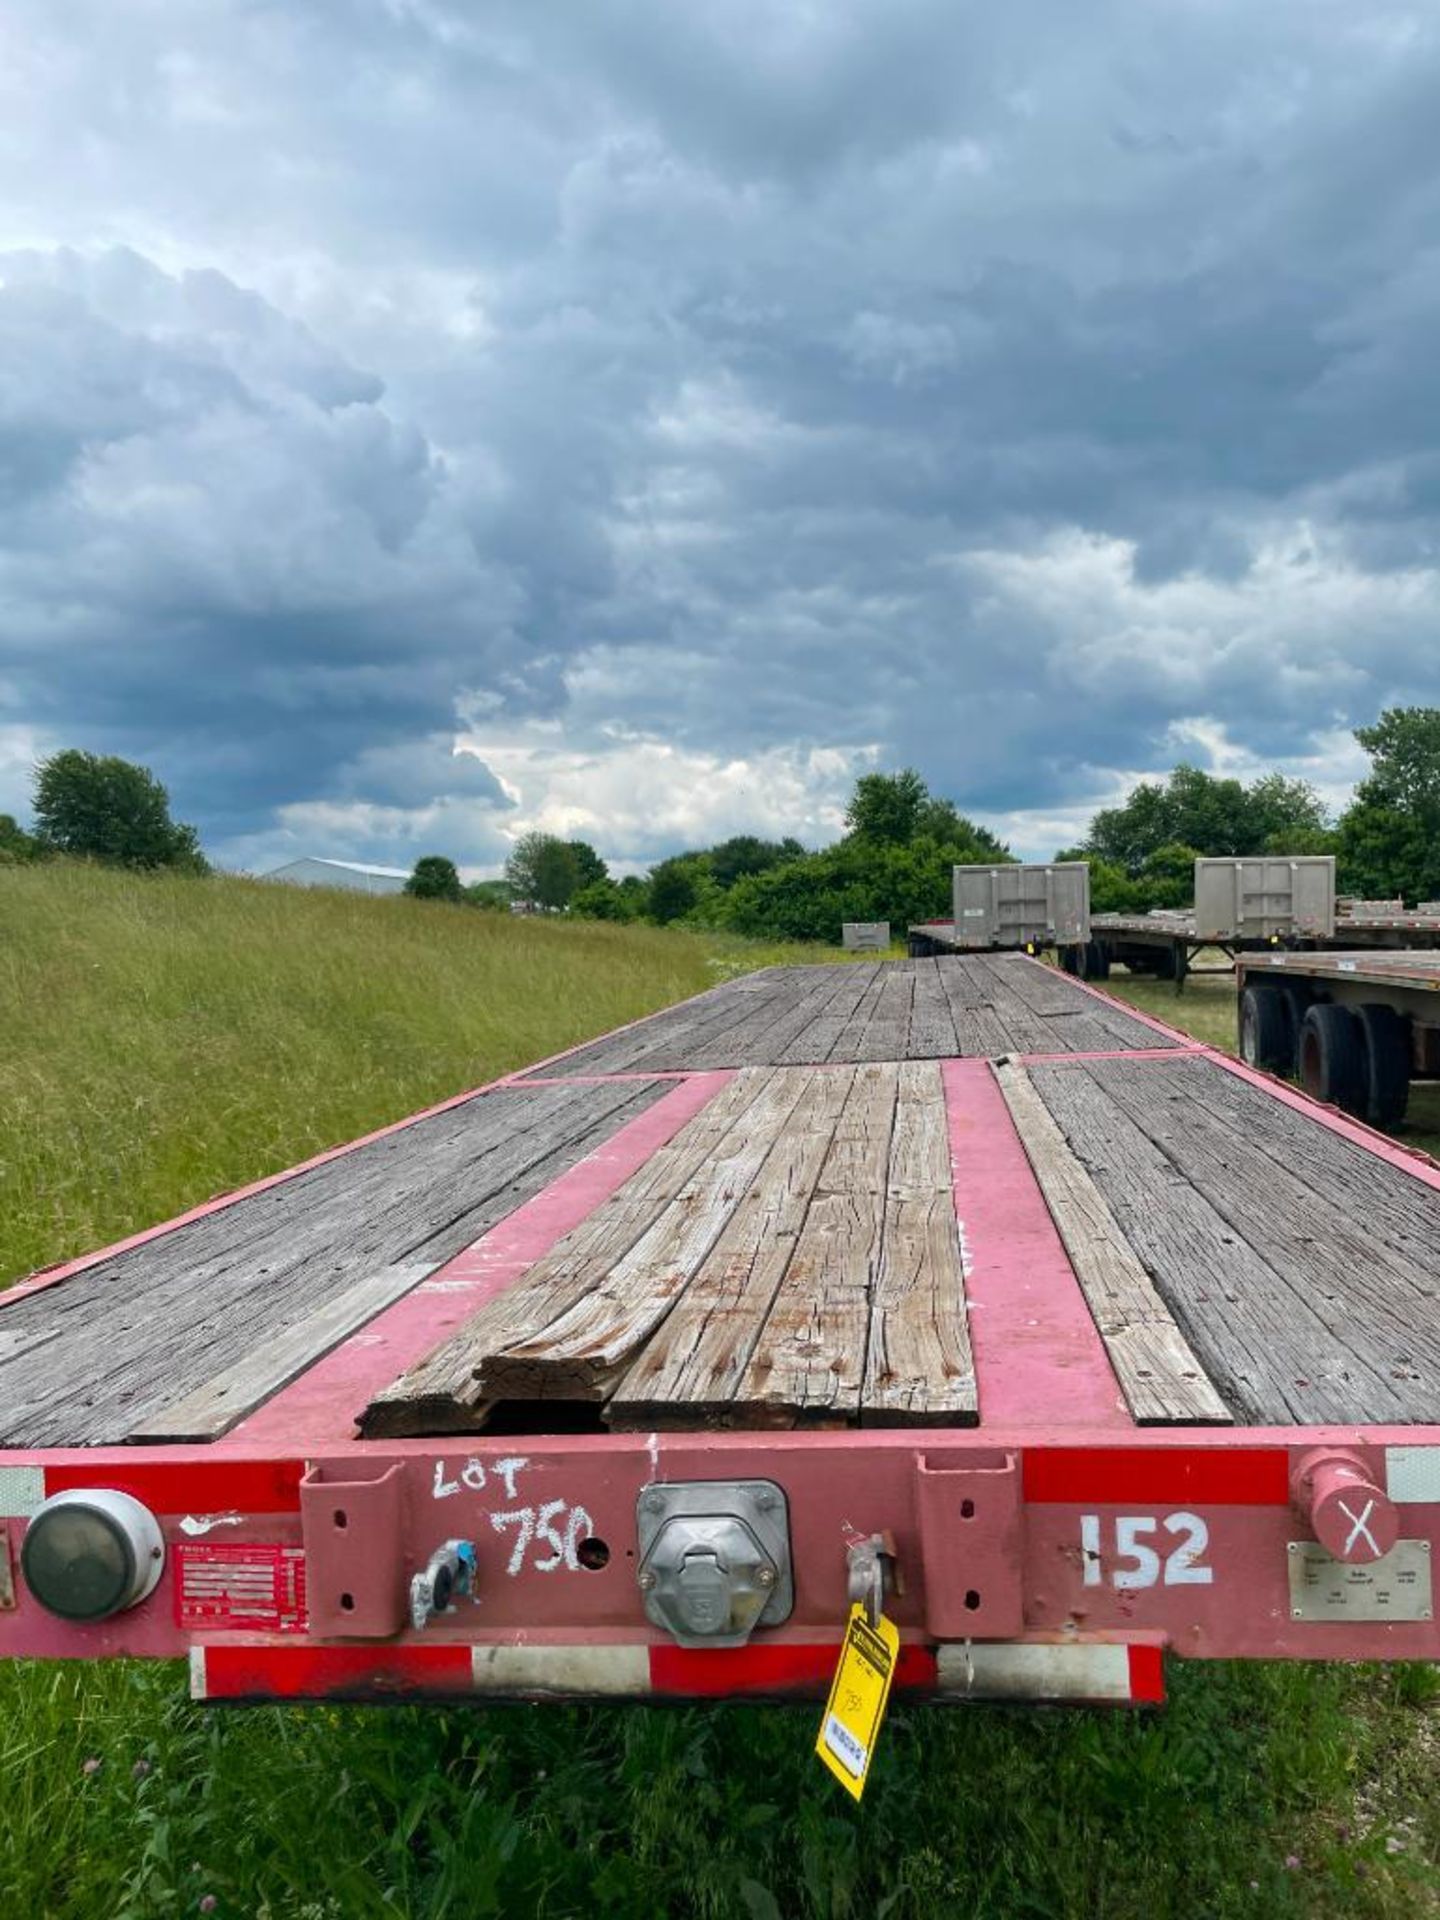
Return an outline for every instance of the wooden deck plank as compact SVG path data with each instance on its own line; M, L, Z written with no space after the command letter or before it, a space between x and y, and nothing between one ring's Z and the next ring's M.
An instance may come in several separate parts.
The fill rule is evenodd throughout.
M971 968L967 959L938 958L935 962L937 976L949 1006L957 1040L957 1051L961 1057L998 1056L1011 1050L1010 1038L988 1002L989 983Z
M423 1280L435 1269L427 1262L398 1264L355 1282L345 1292L310 1315L272 1331L262 1347L246 1355L167 1406L137 1421L126 1437L133 1443L190 1443L216 1440L305 1370Z
M863 970L857 962L810 971L827 973L828 979L818 982L769 1026L755 1036L754 1045L766 1064L806 1064L816 1049L815 1033L821 1021L831 1017L835 1008L852 1008L859 996L848 977L861 970L873 974L874 964ZM807 1061L788 1061L789 1050L797 1040Z
M325 1308L370 1273L414 1261L436 1267L664 1090L629 1081L606 1086L496 1091L385 1137L0 1309L0 1328L13 1316L32 1331L62 1328L63 1336L0 1361L0 1438L14 1446L118 1443L139 1423L265 1345L276 1331Z
M914 990L913 966L884 966L880 978L881 990L871 1018L860 1038L861 1058L870 1061L902 1061L908 1057L910 1024Z
M1229 1423L1231 1415L1122 1232L1101 1192L1081 1166L1024 1068L1004 1061L993 1070L1134 1418L1141 1423Z
M477 1359L477 1383L484 1399L603 1399L690 1284L767 1158L811 1079L793 1068L769 1073L755 1096L714 1145L704 1161L630 1249L608 1269L601 1282L548 1321L534 1323L522 1339L491 1348Z
M817 1420L844 1423L857 1417L864 1376L871 1304L882 1239L890 1145L898 1087L898 1067L887 1064L868 1064L858 1067L789 1264L747 1366L736 1387L731 1416L744 1425L786 1425Z
M885 987L886 966L877 964L873 978L852 1012L839 1027L826 1058L838 1064L854 1064L865 1058L865 1036L876 1016Z
M743 1017L701 1043L693 1052L689 1063L699 1070L735 1066L774 1064L779 1050L794 1032L800 1031L836 996L837 986L834 976L842 967L794 969L795 978L786 980L781 989L751 1002ZM812 976L818 973L827 976L817 981Z
M781 1283L854 1078L854 1068L828 1068L808 1076L809 1085L778 1140L658 1336L638 1354L606 1404L606 1419L612 1426L650 1428L688 1427L724 1419Z
M1183 1172L1269 1261L1304 1276L1304 1284L1349 1304L1349 1346L1373 1338L1384 1353L1398 1339L1440 1386L1440 1199L1430 1188L1436 1232L1428 1248L1411 1256L1391 1246L1365 1202L1360 1212L1276 1157L1255 1153L1252 1142L1190 1095L1194 1077L1183 1071L1187 1063L1218 1074L1205 1062L1181 1063L1181 1074L1114 1073L1115 1060L1092 1063L1096 1082L1147 1131Z
M1278 1164L1331 1204L1339 1203L1371 1233L1431 1274L1440 1273L1440 1202L1434 1190L1408 1176L1402 1169L1230 1073L1200 1061L1178 1063L1172 1071L1185 1072L1188 1095L1251 1149Z
M977 1416L976 1382L968 1326L962 1253L955 1209L946 1106L939 1067L915 1061L901 1066L886 1189L881 1255L872 1298L860 1416L863 1425L973 1423Z
M858 1009L875 984L879 973L879 962L852 963L843 969L844 983L831 1001L776 1052L777 1064L816 1064L826 1061L840 1036L852 1022Z
M484 1356L522 1340L532 1331L559 1318L603 1280L703 1166L738 1116L759 1096L771 1076L761 1068L736 1076L628 1181L512 1286L484 1304L446 1339L372 1399L360 1420L364 1434L393 1436L437 1430L462 1431L482 1420L486 1401L477 1376Z
M1237 1416L1251 1424L1403 1422L1435 1418L1435 1391L1417 1382L1397 1350L1387 1364L1351 1350L1349 1315L1312 1284L1304 1264L1281 1270L1250 1242L1147 1132L1096 1083L1094 1062L1030 1068L1031 1079L1107 1202L1132 1249L1147 1269L1203 1366ZM1171 1076L1175 1067L1150 1061L1145 1070Z
M953 1057L958 1050L956 1032L949 1001L940 982L937 962L933 958L915 962L914 992L909 1039L908 1057L936 1059Z

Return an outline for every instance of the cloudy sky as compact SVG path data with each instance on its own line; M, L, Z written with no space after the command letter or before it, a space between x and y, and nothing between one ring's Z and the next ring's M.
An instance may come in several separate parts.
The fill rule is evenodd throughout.
M429 850L490 871L529 826L585 835L621 865L741 830L830 839L857 771L908 763L1023 850L1047 856L1135 775L1186 759L1240 774L1279 764L1340 799L1363 766L1347 731L1388 704L1440 698L1440 11L1390 0L1007 0L456 0L8 0L0 19L0 806L23 813L34 757L72 743L151 764L222 863L262 869L303 851L405 864Z

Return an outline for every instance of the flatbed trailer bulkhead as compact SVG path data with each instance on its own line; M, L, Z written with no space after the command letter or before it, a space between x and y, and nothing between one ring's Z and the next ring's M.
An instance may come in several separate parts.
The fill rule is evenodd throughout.
M896 1687L935 1697L1150 1702L1163 1696L1162 1656L1440 1659L1430 1560L1440 1528L1440 1169L1353 1121L1017 954L772 971L743 979L19 1286L0 1302L0 1655L186 1657L203 1699L787 1696L824 1692L853 1591L882 1583L902 1640Z

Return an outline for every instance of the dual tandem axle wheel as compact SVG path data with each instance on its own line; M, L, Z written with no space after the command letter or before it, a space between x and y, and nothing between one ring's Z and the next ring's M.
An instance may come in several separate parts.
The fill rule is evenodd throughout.
M1240 1005L1240 1052L1247 1064L1298 1079L1307 1093L1377 1127L1391 1129L1403 1121L1409 1097L1411 1054L1409 1027L1405 1018L1386 1005L1371 1002L1353 1008L1327 1002L1308 1002L1294 987L1255 983L1245 988Z

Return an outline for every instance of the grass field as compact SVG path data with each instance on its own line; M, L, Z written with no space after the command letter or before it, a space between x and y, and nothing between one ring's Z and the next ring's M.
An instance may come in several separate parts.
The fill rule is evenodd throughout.
M714 1916L718 1920L914 1920L973 1915L989 1920L1195 1920L1195 1916L1336 1916L1368 1920L1440 1913L1440 1836L1428 1670L1171 1667L1172 1705L1159 1717L895 1709L863 1809L854 1811L810 1756L815 1709L288 1709L229 1713L190 1706L179 1667L118 1664L0 1670L0 1915L141 1920L197 1913L302 1920L379 1916ZM146 881L54 868L0 874L0 1275L90 1245L709 983L722 972L784 956L679 934L496 919L397 902L285 893L237 883ZM1197 984L1184 1000L1145 1001L1171 1020L1213 1021L1220 1002Z

